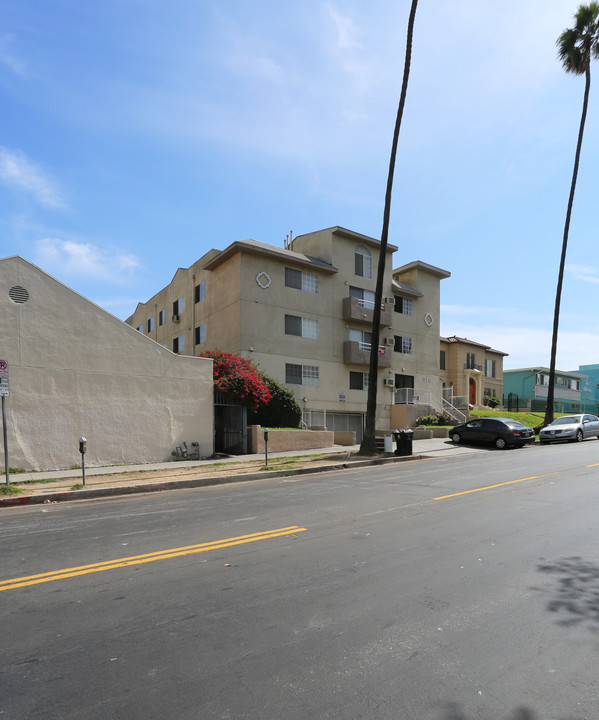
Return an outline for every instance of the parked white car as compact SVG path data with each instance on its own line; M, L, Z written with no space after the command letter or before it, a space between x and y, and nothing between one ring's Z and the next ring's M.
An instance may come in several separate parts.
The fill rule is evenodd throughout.
M591 414L574 414L556 418L552 423L541 430L539 434L539 439L541 444L547 444L554 441L575 441L580 442L589 437L595 437L599 438L599 417Z

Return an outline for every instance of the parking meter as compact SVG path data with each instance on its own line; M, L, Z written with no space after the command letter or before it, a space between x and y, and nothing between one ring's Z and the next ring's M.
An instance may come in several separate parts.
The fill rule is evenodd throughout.
M269 430L268 428L264 428L264 433L265 453L265 465L267 468L268 464L268 438Z
M85 461L86 445L87 441L85 437L79 437L79 451L81 455L82 479L82 483L84 487L86 483L85 476Z

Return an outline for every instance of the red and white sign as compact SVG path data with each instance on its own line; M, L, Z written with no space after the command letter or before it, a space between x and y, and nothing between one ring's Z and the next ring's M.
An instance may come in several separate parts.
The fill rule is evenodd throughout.
M0 360L0 396L8 396L9 394L8 364L5 360Z

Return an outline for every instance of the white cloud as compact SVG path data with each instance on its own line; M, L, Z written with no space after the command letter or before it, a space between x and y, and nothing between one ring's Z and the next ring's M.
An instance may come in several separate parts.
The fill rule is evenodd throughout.
M599 283L599 276L597 276L597 271L595 267L580 265L566 265L566 271L573 275L574 278L588 283Z
M17 75L21 77L26 77L26 64L12 52L9 46L11 45L13 39L11 35L5 35L0 38L0 63L4 65Z
M343 50L352 50L360 48L361 46L357 39L357 33L356 28L351 18L344 16L335 8L329 5L328 10L330 16L333 22L337 36L337 46Z
M117 284L126 280L140 267L140 263L133 255L113 251L113 249L101 249L89 243L80 243L73 241L54 238L45 238L37 243L35 252L36 262L46 271L64 276L77 277L83 276Z
M40 168L33 163L20 151L14 151L0 146L0 178L6 186L15 187L27 191L43 206L54 208L64 208L64 203L53 180L47 176Z

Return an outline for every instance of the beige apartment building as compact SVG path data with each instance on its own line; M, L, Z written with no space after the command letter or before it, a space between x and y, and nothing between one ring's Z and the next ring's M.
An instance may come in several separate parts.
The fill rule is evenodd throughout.
M501 400L503 389L503 360L508 354L481 343L457 336L440 337L440 365L443 388L451 391L445 394L453 395L454 403L459 407L483 405L486 398L497 397Z
M168 285L138 307L126 322L175 353L193 355L217 348L251 358L261 370L293 390L304 413L304 421L309 428L325 426L331 430L354 430L361 440L367 397L370 342L380 241L338 226L296 237L279 247L249 239L233 243L222 251L212 249L187 269L179 268ZM393 402L410 402L413 395L440 399L439 332L440 281L451 273L419 261L392 270L392 259L397 247L388 245L381 318L377 430L389 430Z

